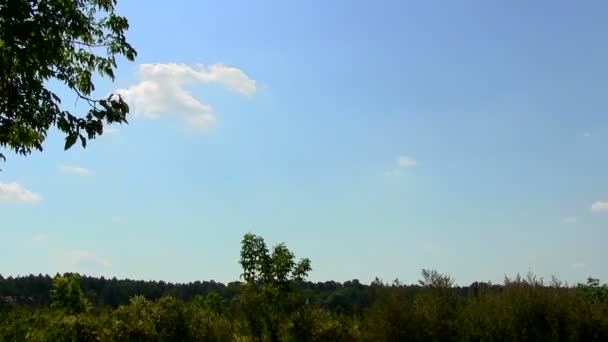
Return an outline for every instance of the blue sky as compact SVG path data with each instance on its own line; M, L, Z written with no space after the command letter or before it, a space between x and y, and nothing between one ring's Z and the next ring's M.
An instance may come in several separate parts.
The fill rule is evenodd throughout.
M129 98L133 113L129 126L115 127L85 149L62 150L62 138L54 132L45 143L45 151L25 158L9 154L0 174L0 273L4 275L74 271L88 274L173 281L209 280L230 281L238 279L240 239L249 231L264 237L269 245L282 241L299 256L312 258L311 280L394 279L415 282L422 267L449 273L462 285L477 280L502 281L504 276L531 271L543 277L555 276L572 283L593 275L607 281L608 239L608 86L607 3L603 1L572 2L562 1L304 1L182 1L119 2L119 12L131 21L128 37L140 54L135 63L120 62L116 83L98 81L98 97L118 89ZM85 110L70 93L59 90L68 109Z

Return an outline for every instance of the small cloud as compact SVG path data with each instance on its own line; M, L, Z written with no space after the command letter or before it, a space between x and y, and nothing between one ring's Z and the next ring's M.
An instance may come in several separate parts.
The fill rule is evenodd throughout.
M81 167L70 165L66 165L64 164L59 167L60 171L64 173L73 174L80 176L87 176L91 175L91 171L90 170L83 167Z
M572 224L577 223L578 219L575 217L567 217L563 219L562 222L566 224Z
M0 182L0 201L24 202L29 203L35 203L41 201L42 197L40 195L33 192L25 188L19 184L15 182L9 183L4 183Z
M417 165L417 161L414 159L410 157L403 155L402 155L397 158L397 164L395 168L384 173L388 176L394 176L399 175L401 170L410 167Z
M117 134L121 131L119 129L114 127L108 126L103 128L103 133L106 134Z
M608 201L598 201L594 203L593 203L591 207L591 210L595 212L599 212L608 211Z
M418 163L412 158L407 156L403 156L403 155L398 157L398 164L399 168L404 168L416 165Z
M572 268L578 269L582 269L587 267L586 263L582 262L576 262L572 264Z
M80 269L83 265L91 263L104 269L110 268L111 264L107 260L98 256L92 252L87 250L74 250L69 253L68 257L68 261L72 269Z
M591 133L589 132L585 132L584 135L584 137L591 137Z
M118 89L116 92L124 96L127 101L131 104L135 113L150 118L155 118L173 114L182 116L186 123L193 127L207 128L216 122L214 109L191 94L184 86L215 83L223 85L227 89L249 97L256 93L256 81L249 78L247 74L241 69L221 64L215 64L208 67L200 64L194 66L172 63L157 63L139 65L139 74L140 82L125 89Z
M34 235L32 239L33 241L40 242L48 240L48 236L46 234L42 233L37 233L39 234Z
M427 242L423 244L422 243L422 247L425 252L430 253L436 253L440 251L440 246L437 244L433 242Z

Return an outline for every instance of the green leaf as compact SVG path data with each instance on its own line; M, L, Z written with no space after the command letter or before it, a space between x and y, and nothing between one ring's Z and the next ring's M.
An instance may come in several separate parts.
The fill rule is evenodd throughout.
M66 137L65 142L64 150L67 150L72 147L75 143L77 139L77 135L73 134L71 134Z
M116 109L111 102L88 97L96 89L94 81L100 76L114 79L117 66L116 58L121 55L132 61L137 53L126 40L125 32L128 28L128 20L115 12L116 0L39 0L35 1L0 1L0 75L0 89L0 147L7 147L18 154L27 155L34 149L42 150L42 144L46 138L46 132L54 126L64 134L66 151L80 139L84 147L87 139L92 139L103 130L88 123L95 117L98 121L124 122L122 113L128 112L128 107L120 105ZM58 80L91 108L80 114L60 109L61 99L46 86ZM92 48L91 45L102 45L109 49ZM85 129L87 134L79 135Z
M121 110L122 108L123 115L125 115L129 113L129 107L127 103L123 101L121 104L122 106Z

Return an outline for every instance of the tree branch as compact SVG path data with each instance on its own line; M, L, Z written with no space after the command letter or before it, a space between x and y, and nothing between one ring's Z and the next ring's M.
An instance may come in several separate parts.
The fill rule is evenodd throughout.
M104 47L108 47L112 44L92 44L84 42L72 40L67 41L72 44L76 44L93 48Z
M78 97L87 101L90 106L95 107L96 107L96 105L99 101L100 100L95 100L88 97L82 94L77 88L73 88L73 90L77 93Z

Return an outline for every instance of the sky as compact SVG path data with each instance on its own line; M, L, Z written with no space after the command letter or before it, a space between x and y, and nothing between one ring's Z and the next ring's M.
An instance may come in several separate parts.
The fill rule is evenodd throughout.
M141 2L120 0L117 10L131 22L127 37L139 53L135 62L120 61L115 82L99 79L95 96L122 93L131 105L130 125L108 127L105 134L82 148L63 151L63 137L54 131L47 139L44 152L22 157L9 153L0 173L0 274L5 276L65 272L178 282L201 280L231 281L238 280L240 241L248 231L263 237L269 246L283 242L298 256L312 259L311 281L358 279L367 284L376 277L415 283L424 267L449 274L460 284L489 280L495 282L530 271L546 279L553 275L573 285L591 275L608 282L608 178L608 44L608 1L532 1L203 1L186 0ZM66 108L81 113L87 108L70 92L57 88Z

